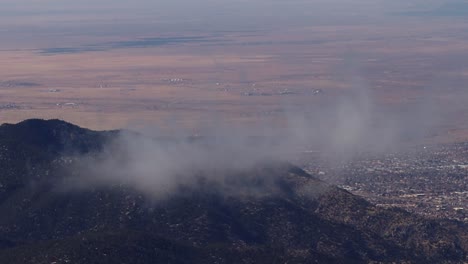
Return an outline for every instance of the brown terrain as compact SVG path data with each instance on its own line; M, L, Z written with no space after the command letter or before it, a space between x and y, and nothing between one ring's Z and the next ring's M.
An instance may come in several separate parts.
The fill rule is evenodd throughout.
M289 25L266 25L236 30L208 30L185 27L180 30L159 30L126 16L114 26L107 15L97 21L95 17L56 16L36 25L42 18L31 16L21 22L0 18L2 39L0 46L0 123L15 123L28 118L62 119L84 127L100 130L132 127L157 126L173 123L192 129L197 134L197 128L218 119L234 123L285 122L284 108L305 107L314 111L335 106L355 88L365 88L367 95L376 107L372 113L375 120L384 119L389 112L399 117L411 116L414 111L433 120L432 129L417 144L416 155L408 155L356 158L348 163L333 166L309 157L299 163L325 180L337 184L383 207L395 206L431 217L467 221L466 208L466 144L430 148L430 154L422 146L444 143L455 144L468 141L468 96L465 89L468 79L468 22L464 18L396 16L375 16L370 22L363 18L351 23L344 22Z
M381 21L375 25L363 24L311 26L273 30L211 33L195 32L183 32L179 35L153 32L144 34L108 35L67 36L62 38L56 33L38 36L33 45L20 40L23 35L19 33L3 44L0 51L0 122L16 122L29 118L59 118L87 127L98 129L118 128L158 122L170 119L191 126L195 123L209 122L213 113L229 120L256 122L262 119L277 118L281 108L286 105L329 105L354 86L364 86L372 92L372 100L380 107L405 114L406 108L424 102L439 114L438 130L431 135L440 141L463 141L468 139L467 104L463 103L466 98L464 86L468 78L468 68L466 64L467 44L466 22L440 19L434 22L405 18L400 21ZM190 38L159 44L153 42L181 37Z

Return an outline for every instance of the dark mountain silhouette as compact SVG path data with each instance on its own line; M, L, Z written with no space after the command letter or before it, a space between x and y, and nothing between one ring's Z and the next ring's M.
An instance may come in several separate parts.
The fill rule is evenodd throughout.
M327 184L291 165L282 163L259 164L255 167L235 174L247 184L262 185L265 176L272 180L277 190L275 194L253 197L225 195L208 184L198 186L186 187L164 199L152 200L129 187L117 184L78 191L65 191L58 188L66 173L70 162L64 157L101 151L119 131L98 132L85 129L57 120L28 120L18 124L0 126L0 263L133 263L367 263L462 263L468 260L468 228L463 223L428 220L397 209L387 210L377 207L346 191Z

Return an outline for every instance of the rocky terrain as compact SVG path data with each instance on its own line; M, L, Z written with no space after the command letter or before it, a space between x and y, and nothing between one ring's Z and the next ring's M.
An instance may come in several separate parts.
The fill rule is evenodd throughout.
M97 132L81 128L59 120L29 120L13 125L0 125L0 263L222 263L463 263L468 261L468 228L464 222L427 219L400 209L379 207L345 190L328 184L294 166L279 162L262 163L246 170L219 172L230 176L236 182L262 190L261 195L237 195L223 192L216 184L199 174L197 184L180 186L179 190L162 199L153 199L123 184L116 184L80 190L69 190L62 188L62 183L70 177L80 177L79 173L72 176L68 174L75 161L69 157L102 151L106 145L119 131Z

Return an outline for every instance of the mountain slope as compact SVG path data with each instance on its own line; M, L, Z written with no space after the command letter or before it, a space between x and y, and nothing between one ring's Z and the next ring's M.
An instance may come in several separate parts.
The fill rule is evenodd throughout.
M255 196L226 194L213 183L202 181L197 185L181 186L180 190L163 199L152 199L128 186L117 184L78 190L62 189L61 185L73 161L67 158L71 155L100 152L118 132L94 132L60 121L27 120L16 125L0 125L0 263L217 263L366 263L370 262L449 263L462 263L467 260L468 246L466 242L468 230L464 224L453 222L449 224L421 218L400 210L386 210L379 208L348 192L329 185L293 166L279 162L263 164L241 171L217 172L231 175L235 179L242 179L244 184L261 187L267 183L273 192Z

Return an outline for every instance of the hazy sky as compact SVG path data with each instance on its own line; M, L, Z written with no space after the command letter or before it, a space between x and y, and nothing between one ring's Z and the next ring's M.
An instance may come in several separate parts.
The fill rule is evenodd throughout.
M135 19L146 20L156 19L185 22L201 21L205 23L225 23L229 25L254 20L261 22L267 18L269 24L284 23L288 20L295 21L300 20L312 23L318 21L325 23L329 22L346 20L378 18L390 13L419 10L430 10L449 3L458 2L467 2L460 0L287 0L171 0L83 0L79 1L63 0L0 0L1 5L0 12L0 22L4 23L13 24L32 22L37 23L44 23L48 21L63 21L80 19L113 20Z
M290 1L276 0L201 0L197 1L187 0L87 0L76 1L60 0L0 0L0 33L10 36L8 42L13 43L17 40L29 42L36 37L40 38L46 35L68 35L72 33L76 35L103 35L124 36L128 33L143 32L148 29L160 33L169 33L180 34L197 31L206 33L225 30L255 30L285 28L335 22L341 20L366 19L367 16L379 16L381 6L378 0L294 0Z
M149 15L172 16L176 19L184 19L185 17L202 16L208 19L222 14L236 16L240 19L244 16L259 16L280 15L297 16L314 14L323 17L329 17L335 15L373 15L373 13L383 13L397 9L403 10L407 8L427 7L441 5L447 2L451 2L455 0L415 0L409 1L399 0L395 1L383 0L266 0L200 0L196 1L190 0L85 0L78 1L59 0L2 0L1 14L12 16L29 15L36 14L45 15L82 14L95 14L106 15L113 14L117 20L119 15Z
M8 37L0 48L13 47L18 43L30 43L39 38L70 35L81 36L110 36L119 37L126 36L130 33L136 35L144 35L149 32L164 34L188 34L187 32L199 32L209 34L213 32L225 31L268 30L272 31L302 27L339 24L346 25L355 23L375 25L381 22L398 21L402 18L395 14L401 12L424 11L434 10L449 3L467 3L461 0L288 0L157 0L83 0L79 1L61 0L0 0L0 33ZM425 19L425 15L418 18Z

